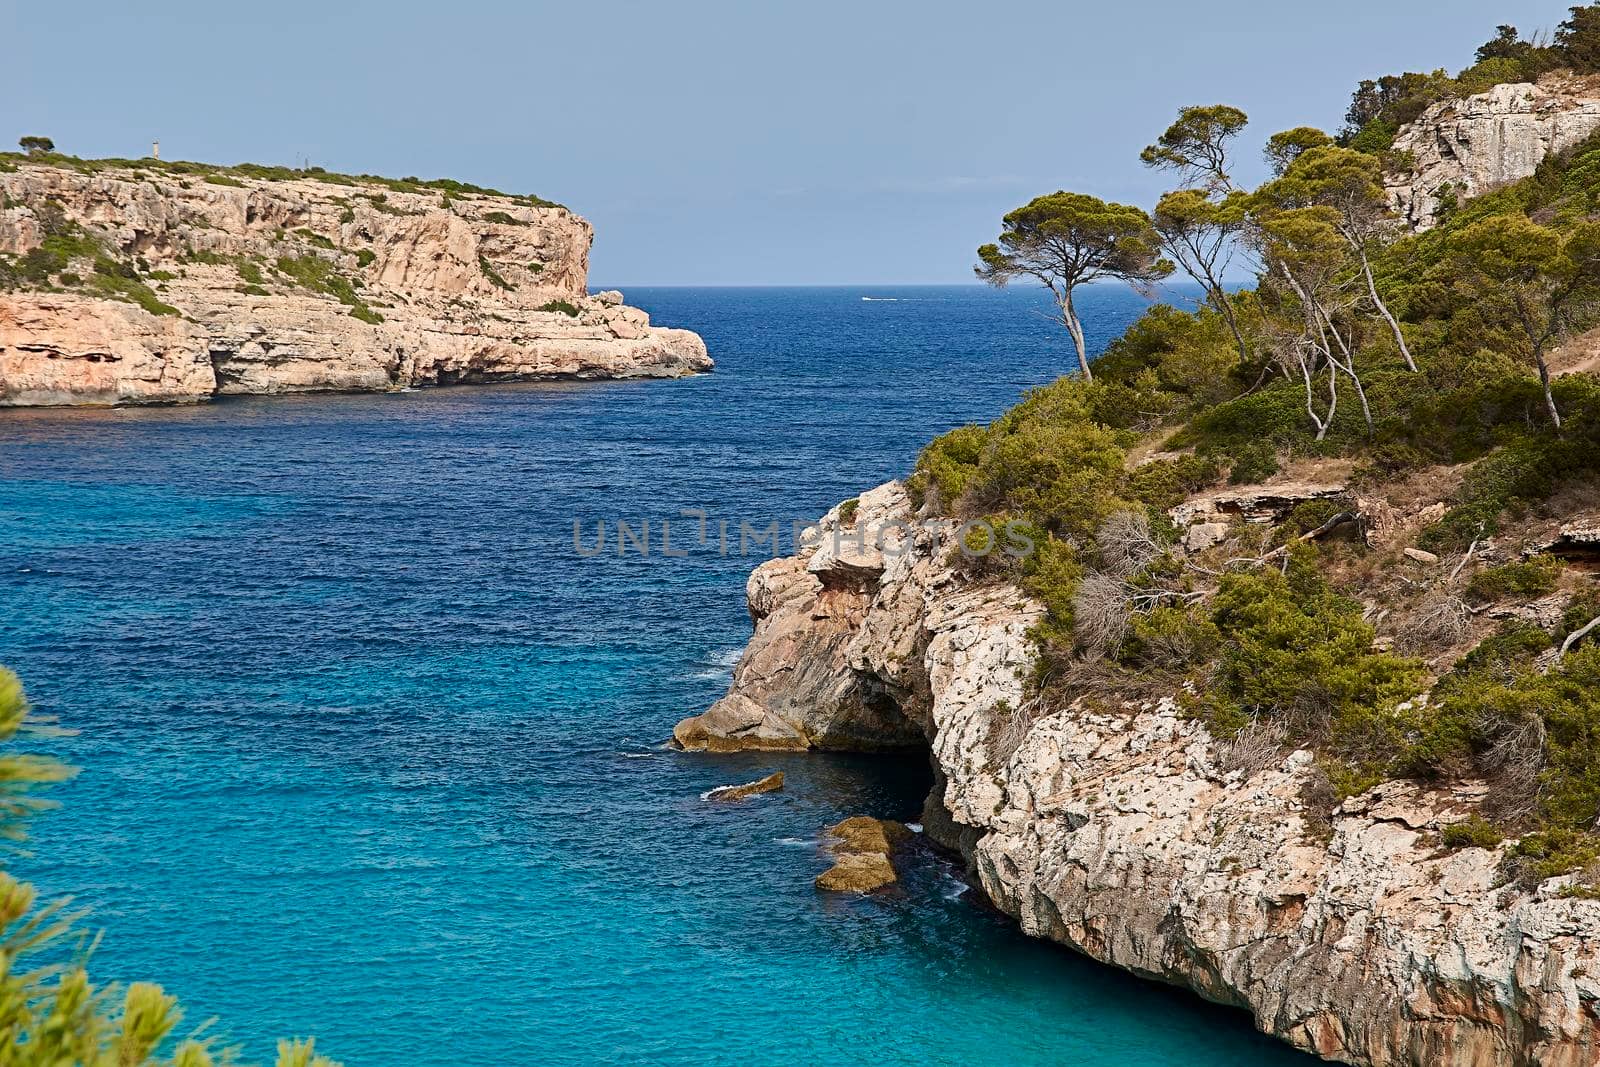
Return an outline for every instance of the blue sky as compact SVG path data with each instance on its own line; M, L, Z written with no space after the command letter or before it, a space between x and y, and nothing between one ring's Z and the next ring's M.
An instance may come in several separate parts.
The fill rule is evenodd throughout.
M305 158L328 169L452 177L564 201L597 225L591 279L602 284L774 284L968 282L975 245L994 237L1000 215L1037 194L1063 187L1149 206L1165 184L1136 158L1182 104L1227 102L1252 115L1242 175L1254 178L1259 144L1271 131L1306 123L1336 128L1356 80L1404 69L1460 68L1498 23L1553 28L1568 3L1527 0L1356 0L1314 5L1234 0L1137 2L884 0L586 2L283 0L270 4L0 0L0 138L43 133L75 155L144 155L157 137L167 158L293 164Z

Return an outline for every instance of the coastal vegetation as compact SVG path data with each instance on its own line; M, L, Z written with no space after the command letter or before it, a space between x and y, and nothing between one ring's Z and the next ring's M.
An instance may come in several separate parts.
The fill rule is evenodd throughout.
M87 1067L201 1067L238 1061L209 1023L181 1032L186 1016L176 1000L155 983L135 982L124 987L93 982L89 969L93 940L84 927L85 912L68 899L40 903L37 890L0 867L0 1035L4 1062L15 1067L56 1067L70 1063ZM27 837L30 820L53 805L40 791L73 775L72 769L51 758L22 750L25 744L60 731L32 714L17 676L0 667L0 835L15 854ZM276 1067L339 1067L334 1061L317 1053L313 1040L279 1042Z
M1107 690L1177 692L1223 743L1315 748L1325 789L1307 802L1326 806L1387 779L1490 781L1490 799L1451 848L1517 836L1508 878L1580 871L1600 853L1600 648L1592 643L1600 601L1592 578L1548 555L1484 563L1484 544L1520 532L1555 499L1594 501L1600 493L1600 382L1591 372L1558 373L1552 353L1600 322L1600 135L1545 160L1532 177L1452 207L1431 230L1409 233L1390 212L1383 177L1409 165L1391 151L1397 130L1435 102L1558 71L1600 72L1600 4L1575 8L1549 43L1527 42L1505 26L1457 76L1408 74L1361 84L1337 136L1305 126L1271 135L1264 146L1271 177L1255 190L1237 187L1233 155L1248 117L1228 105L1186 107L1140 158L1180 180L1150 212L1061 191L1006 215L1000 242L979 248L977 276L996 284L1031 276L1052 290L1084 371L1034 391L992 425L963 427L934 440L921 455L910 488L928 510L958 518L1022 521L1039 546L1026 561L996 561L1046 606L1035 687L1041 708L1099 699ZM1330 464L1356 470L1346 497L1310 501L1266 530L1231 529L1225 547L1181 551L1169 509L1192 493L1226 483L1245 485ZM1204 294L1191 308L1156 304L1088 368L1071 293L1093 276L1147 284L1181 270ZM1406 546L1368 547L1358 495L1401 484L1436 485L1444 506ZM1567 616L1553 630L1519 622L1485 628L1484 611L1556 595ZM1242 289L1223 282L1241 264L1256 280ZM1419 575L1418 558L1440 564Z
M231 166L181 160L110 158L86 159L57 151L53 141L46 137L24 137L19 144L23 152L0 152L0 172L12 170L20 163L55 166L90 175L111 171L141 170L170 175L197 177L210 185L243 186L241 179L269 181L305 180L340 186L377 185L400 193L441 193L446 200L479 197L501 197L532 207L565 209L564 205L530 194L515 194L452 179L424 179L413 176L398 178L369 174L343 174L312 165L302 168L246 163Z

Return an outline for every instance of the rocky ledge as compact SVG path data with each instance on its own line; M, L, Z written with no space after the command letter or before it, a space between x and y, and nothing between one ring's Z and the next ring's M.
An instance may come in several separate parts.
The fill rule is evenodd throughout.
M1302 798L1314 757L1304 750L1253 760L1217 743L1170 698L1044 710L1030 704L1024 678L1033 660L1028 633L1043 611L1015 586L962 578L936 524L915 526L904 488L893 482L861 497L849 529L834 510L820 523L821 548L761 565L748 584L755 630L726 699L676 730L679 745L702 749L928 747L937 783L923 818L929 837L964 856L990 899L1027 931L1142 976L1187 987L1212 1001L1248 1010L1261 1030L1326 1058L1362 1065L1590 1065L1600 1057L1600 901L1563 895L1564 878L1528 890L1501 883L1501 848L1441 849L1440 830L1462 820L1483 789L1471 782L1443 792L1392 782L1342 803L1330 819L1313 818Z
M133 161L115 165L0 163L0 405L108 404L197 401L224 394L388 390L412 386L541 379L676 377L712 369L702 340L691 332L652 326L645 312L624 305L621 293L587 294L587 260L593 233L590 223L558 205L455 186L296 172L272 177Z

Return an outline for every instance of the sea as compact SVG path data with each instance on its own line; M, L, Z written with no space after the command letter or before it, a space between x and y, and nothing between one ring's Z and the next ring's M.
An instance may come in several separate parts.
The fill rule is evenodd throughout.
M718 363L714 374L682 380L466 386L388 394L239 398L190 407L0 411L0 662L21 674L36 709L72 733L35 742L81 769L6 868L85 909L100 981L157 981L185 1004L184 1033L204 1024L247 1062L271 1061L277 1038L316 1035L317 1049L351 1066L643 1064L1261 1065L1311 1062L1255 1032L1246 1014L1125 975L1022 933L987 907L948 859L920 850L899 887L865 898L818 894L822 829L851 814L915 820L930 778L923 758L826 755L693 755L667 749L673 724L722 696L749 628L744 579L798 523L908 470L930 437L967 422L984 422L1073 366L1070 344L1038 289L858 286L818 288L632 288L626 296L660 323L698 330ZM1098 349L1144 311L1146 300L1123 288L1093 287L1082 300L1091 346ZM783 770L785 790L735 804L704 801L706 790Z

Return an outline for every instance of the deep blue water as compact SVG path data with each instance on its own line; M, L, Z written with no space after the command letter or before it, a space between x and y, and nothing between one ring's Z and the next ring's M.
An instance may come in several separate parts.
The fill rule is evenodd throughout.
M914 817L927 781L919 762L800 756L699 757L662 750L674 722L716 699L749 628L741 588L755 561L695 548L688 558L577 556L571 522L655 521L695 507L734 524L811 519L839 500L904 471L931 434L991 416L1071 362L1038 294L951 289L631 290L658 321L700 330L720 364L715 375L680 382L472 387L401 394L236 400L188 409L0 411L0 660L21 672L38 708L81 732L58 746L83 774L55 794L66 806L42 819L22 874L94 907L101 977L156 979L263 1059L276 1035L310 1034L350 1065L816 1062L822 1058L893 1064L1267 1064L1303 1061L1251 1031L1245 1016L1130 979L1022 935L960 895L960 882L930 856L897 893L858 901L817 895L818 830L847 814ZM701 802L702 791L778 769L790 776L785 792L731 807ZM1102 289L1087 300L1092 336L1101 343L1141 311L1141 300ZM678 520L674 546L688 542L693 520Z

